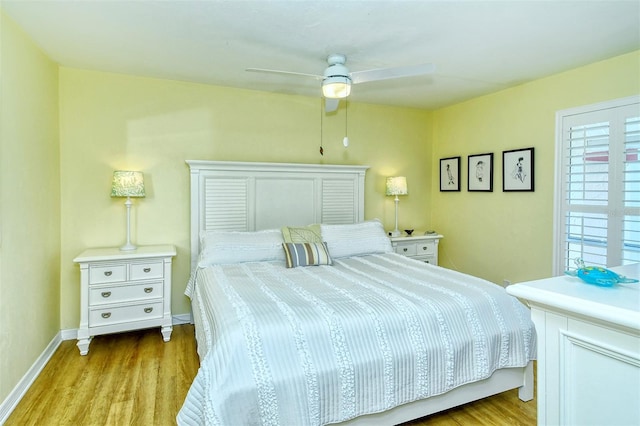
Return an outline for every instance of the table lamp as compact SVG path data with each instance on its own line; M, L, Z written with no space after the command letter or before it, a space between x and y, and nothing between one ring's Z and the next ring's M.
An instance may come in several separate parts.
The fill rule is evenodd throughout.
M401 235L401 233L398 229L398 206L399 200L398 195L407 195L408 193L406 177L402 176L396 177L388 177L386 181L386 195L395 195L395 228L393 232L392 230L391 236L396 237Z
M125 205L127 210L127 221L126 244L119 249L123 251L135 250L137 247L131 243L130 232L130 214L132 202L131 197L140 198L145 197L145 190L143 177L143 173L139 171L114 171L112 185L111 197L126 197Z

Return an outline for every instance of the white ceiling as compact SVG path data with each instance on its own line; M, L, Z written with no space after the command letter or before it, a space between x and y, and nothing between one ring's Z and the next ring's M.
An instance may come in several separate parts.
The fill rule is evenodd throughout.
M331 53L345 53L350 71L419 64L429 62L436 64L436 73L428 76L364 83L353 87L351 97L353 101L431 109L436 108L640 49L640 0L570 1L455 1L231 1L211 0L207 1L17 0L0 0L1 7L51 58L63 66L292 94L320 96L320 82L310 78L246 72L247 67L278 69L320 75L326 66L326 56Z

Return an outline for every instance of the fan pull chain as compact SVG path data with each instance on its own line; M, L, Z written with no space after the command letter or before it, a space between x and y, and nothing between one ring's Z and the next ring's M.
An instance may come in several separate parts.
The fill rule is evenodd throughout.
M324 155L323 144L323 99L321 96L320 101L320 146L319 151L322 157Z
M345 99L345 135L343 139L343 144L345 148L349 146L348 129L348 102L346 98Z

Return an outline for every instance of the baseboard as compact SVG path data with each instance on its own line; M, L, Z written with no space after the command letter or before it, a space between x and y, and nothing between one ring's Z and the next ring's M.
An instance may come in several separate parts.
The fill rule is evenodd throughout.
M189 312L184 314L180 314L174 315L172 317L172 321L173 325L192 324L193 324L193 321L192 316Z
M193 324L192 316L189 312L184 314L180 314L172 315L172 325ZM60 331L61 339L62 341L69 340L77 340L77 329L66 329Z
M48 362L55 352L63 340L61 331L54 336L54 337L34 363L5 399L0 405L0 425L4 424L10 415Z

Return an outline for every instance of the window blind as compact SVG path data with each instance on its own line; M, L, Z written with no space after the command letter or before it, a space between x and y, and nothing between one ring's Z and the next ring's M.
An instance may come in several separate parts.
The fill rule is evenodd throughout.
M560 213L556 220L556 246L560 246L555 264L559 266L560 271L575 267L575 259L582 258L587 265L608 267L631 263L640 262L640 162L637 155L640 144L640 104L637 102L613 107L608 105L561 116L561 147L558 151L561 157L557 172L561 207L555 210Z

